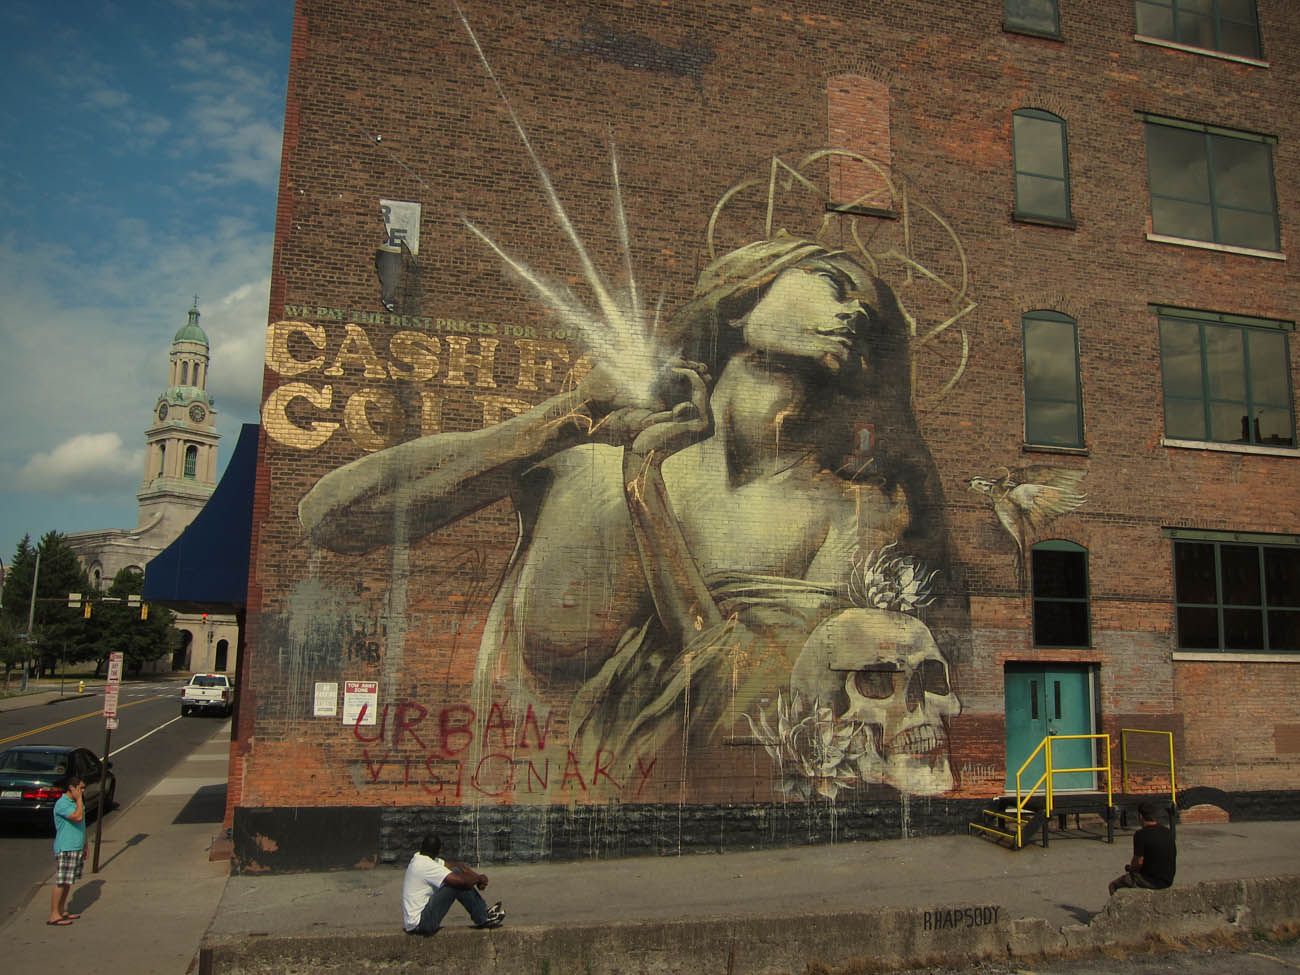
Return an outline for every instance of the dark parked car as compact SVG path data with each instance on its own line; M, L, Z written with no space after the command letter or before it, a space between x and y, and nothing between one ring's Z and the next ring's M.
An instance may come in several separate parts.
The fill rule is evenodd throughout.
M53 825L52 809L64 791L64 781L69 774L80 774L86 783L84 800L90 819L98 808L100 790L103 789L105 811L112 809L117 783L109 761L106 768L92 752L85 748L51 745L17 745L0 753L0 824Z

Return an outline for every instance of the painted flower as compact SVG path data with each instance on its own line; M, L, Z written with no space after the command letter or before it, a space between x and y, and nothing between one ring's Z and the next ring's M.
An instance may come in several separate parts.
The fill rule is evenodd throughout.
M833 800L841 790L856 787L862 783L859 766L871 747L866 727L858 722L836 720L831 707L815 700L806 706L799 692L794 690L788 700L779 693L776 708L776 728L772 726L766 714L760 707L757 722L746 714L752 732L781 770L782 780L779 788L782 792L808 798L815 794Z
M865 607L915 614L917 610L930 604L934 598L929 590L938 570L927 570L923 563L911 556L889 556L890 551L897 546L894 542L868 554L855 564L850 585L850 593L854 602Z

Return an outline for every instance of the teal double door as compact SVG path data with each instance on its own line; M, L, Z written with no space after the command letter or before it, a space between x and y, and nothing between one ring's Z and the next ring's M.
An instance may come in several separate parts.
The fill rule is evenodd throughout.
M1007 665L1005 673L1006 761L1008 792L1015 793L1017 772L1047 735L1093 734L1093 669L1087 665ZM1094 739L1055 741L1052 751L1053 768L1090 768L1096 765ZM1053 790L1090 790L1095 788L1095 772L1072 772L1054 775ZM1021 789L1027 792L1045 771L1045 753L1040 752L1020 776Z

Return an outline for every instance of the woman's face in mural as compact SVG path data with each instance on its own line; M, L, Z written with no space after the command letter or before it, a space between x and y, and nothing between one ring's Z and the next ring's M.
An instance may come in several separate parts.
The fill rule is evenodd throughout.
M860 267L844 259L822 258L806 262L781 272L743 322L744 339L750 348L770 353L814 360L834 375L853 367L861 351L861 333L866 320L866 309L874 296L869 277Z

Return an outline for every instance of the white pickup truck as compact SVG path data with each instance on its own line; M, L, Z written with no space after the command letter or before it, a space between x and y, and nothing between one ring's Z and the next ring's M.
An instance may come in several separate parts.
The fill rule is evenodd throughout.
M223 674L195 674L183 688L180 708L182 717L197 711L216 711L226 717L231 713L233 706L234 689L229 678Z

